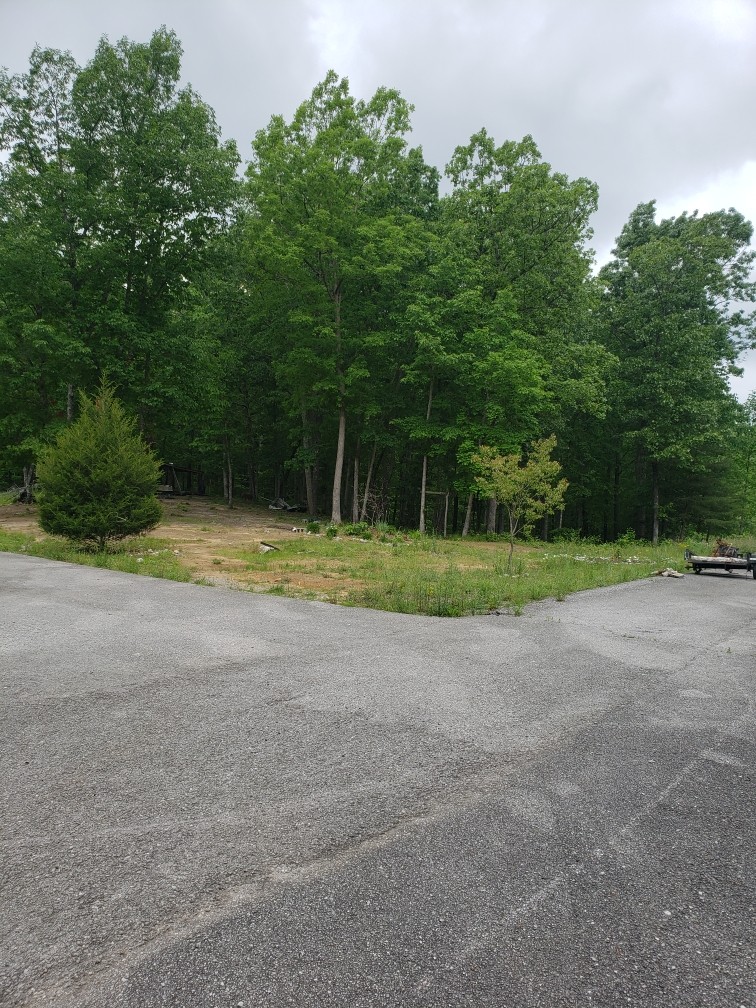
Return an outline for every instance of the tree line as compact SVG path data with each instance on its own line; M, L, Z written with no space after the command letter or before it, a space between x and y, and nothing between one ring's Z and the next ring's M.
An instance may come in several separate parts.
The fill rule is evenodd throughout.
M0 477L7 486L30 472L43 446L75 416L78 391L92 392L105 375L157 454L226 499L286 500L335 521L383 521L430 531L499 532L505 519L495 496L486 496L476 464L483 449L504 458L548 440L570 486L551 525L611 540L628 531L651 540L691 529L746 530L756 522L756 396L738 404L726 380L754 336L751 224L734 209L658 220L653 200L637 207L620 233L611 259L597 274L593 268L590 220L599 200L596 184L569 178L545 163L532 137L499 143L483 128L455 150L442 176L409 141L412 108L396 90L381 87L367 101L353 97L347 80L330 71L289 120L277 115L255 135L244 167L233 142L222 142L214 113L180 77L181 45L164 27L146 43L101 40L91 61L81 69L67 52L35 48L26 74L0 76Z

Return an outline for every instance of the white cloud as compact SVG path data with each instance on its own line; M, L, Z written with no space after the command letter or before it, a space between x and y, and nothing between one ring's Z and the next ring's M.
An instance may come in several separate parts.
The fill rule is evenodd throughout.
M725 42L741 39L756 28L756 12L749 0L680 0L678 5L681 17L688 17L698 22L707 30L715 33Z
M704 213L733 208L738 211L752 223L756 222L756 160L750 160L739 167L724 171L709 180L703 187L689 191L684 191L657 204L660 217L675 216L685 211L697 210Z
M700 214L733 208L756 225L756 160L745 162L740 168L722 172L698 191L679 194L657 205L660 218L676 216L685 211L699 210ZM733 377L730 383L734 394L743 402L756 388L756 350L742 356L738 363L744 370L743 377Z

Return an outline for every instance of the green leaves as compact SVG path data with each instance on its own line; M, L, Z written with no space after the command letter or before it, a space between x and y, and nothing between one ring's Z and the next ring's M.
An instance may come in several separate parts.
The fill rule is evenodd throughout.
M532 136L498 143L483 129L455 150L446 169L450 191L439 199L439 174L408 141L412 108L395 89L382 87L364 101L351 94L348 80L330 71L289 119L277 115L254 138L245 181L236 183L236 147L222 143L213 113L181 78L181 45L163 28L144 43L102 40L89 64L79 69L69 54L35 48L27 75L0 76L0 472L7 481L69 417L76 389L89 389L107 371L153 444L209 473L222 467L229 495L235 466L251 496L278 496L284 489L316 511L330 482L333 519L339 518L342 494L351 493L353 513L384 515L408 525L455 489L462 495L483 487L471 461L485 444L500 458L519 457L523 445L555 431L573 492L565 518L594 534L643 525L646 498L670 520L712 498L718 457L733 442L750 445L748 430L734 413L726 382L742 347L754 341L751 227L735 210L656 221L653 202L636 208L599 278L591 277L590 216L597 204L596 186L585 178L569 179L544 161ZM470 500L466 524L480 522Z
M556 445L556 437L552 436L533 443L525 457L518 454L502 455L489 446L482 446L472 459L478 474L475 480L478 490L488 497L495 498L504 507L509 519L510 545L510 563L516 535L520 532L530 530L535 522L544 515L553 513L562 506L568 485L566 479L560 477L561 465L550 457Z
M254 257L264 272L287 293L278 310L290 325L281 324L278 375L296 383L296 397L305 413L315 406L340 414L334 469L332 520L338 521L347 414L376 415L387 352L394 353L397 335L393 324L406 297L404 287L424 255L423 223L434 178L417 153L407 156L405 134L408 130L411 108L394 89L381 88L366 102L351 96L348 81L330 72L287 123L278 115L254 139L252 161L248 167L246 192L251 212L248 234L255 247ZM302 370L303 348L319 362L308 373Z
M136 431L135 424L125 413L109 385L103 380L96 398L90 399L82 394L80 400L81 412L77 421L61 430L53 444L41 451L36 472L42 486L39 513L40 524L45 531L103 549L109 540L117 540L152 528L159 522L162 512L155 495L161 465Z
M89 388L102 370L118 378L124 399L140 411L144 425L155 433L174 366L173 345L167 337L170 311L184 283L200 269L209 240L220 232L236 192L237 153L234 144L221 144L213 113L189 87L179 88L181 47L174 34L161 28L146 44L102 39L92 60L81 70L68 54L35 48L27 75L0 78L0 136L9 159L0 166L0 293L7 306L5 342L17 360L44 361L7 385L0 376L0 392L8 392L0 409L16 412L15 426L44 430L54 416L65 413L69 386ZM28 327L33 320L36 332L45 332L46 350Z
M688 214L656 222L654 202L638 205L618 239L614 259L599 274L605 289L599 312L604 342L620 361L612 383L613 422L626 445L650 463L651 485L649 490L654 516L653 539L658 535L660 478L678 466L689 473L710 468L713 452L726 449L721 436L730 398L726 377L742 346L750 340L755 317L733 304L756 299L756 288L749 275L755 256L748 246L752 227L734 210L702 215Z

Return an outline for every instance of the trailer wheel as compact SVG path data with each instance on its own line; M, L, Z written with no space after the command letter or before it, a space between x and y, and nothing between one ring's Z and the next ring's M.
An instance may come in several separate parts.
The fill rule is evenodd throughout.
M694 566L694 573L696 574L700 574L702 568L699 566Z

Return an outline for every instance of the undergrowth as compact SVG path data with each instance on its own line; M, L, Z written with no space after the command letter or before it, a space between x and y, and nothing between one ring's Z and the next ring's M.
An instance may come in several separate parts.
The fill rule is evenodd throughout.
M669 542L655 548L643 543L570 546L539 543L518 547L510 570L507 543L501 540L481 541L382 533L366 541L347 535L313 536L279 543L277 551L263 554L250 550L229 551L227 555L244 560L247 572L269 575L276 594L310 598L312 593L296 586L291 576L297 572L317 573L324 579L333 579L333 592L324 589L320 597L333 602L388 611L439 616L458 616L486 613L496 609L519 613L528 602L551 598L561 600L573 592L636 580L664 567L684 569L683 546Z

